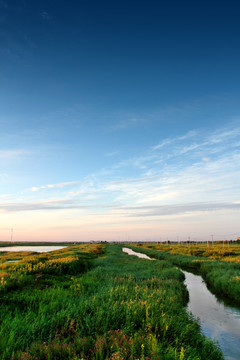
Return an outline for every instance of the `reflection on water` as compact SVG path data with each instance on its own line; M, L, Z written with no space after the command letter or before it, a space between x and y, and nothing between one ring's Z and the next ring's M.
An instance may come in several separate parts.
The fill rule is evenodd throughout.
M240 310L234 307L226 306L218 301L214 295L209 291L201 277L185 271L183 271L186 279L185 282L189 292L189 298L188 309L194 316L200 320L201 327L205 335L215 340L217 340L226 359L231 360L240 360Z
M67 247L65 246L14 246L12 247L0 247L0 251L11 251L15 252L26 251L35 252L39 252L39 253L52 251L61 249Z
M128 254L128 255L132 255L136 256L140 258L151 260L154 260L152 259L148 256L144 254L136 252L131 249L127 248L122 248L122 251Z

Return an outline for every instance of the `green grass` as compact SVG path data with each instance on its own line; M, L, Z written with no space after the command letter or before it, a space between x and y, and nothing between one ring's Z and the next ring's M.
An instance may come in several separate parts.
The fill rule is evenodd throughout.
M189 296L183 283L184 275L168 261L151 261L139 259L122 253L121 246L109 245L105 250L103 246L87 245L84 249L80 245L59 252L25 257L21 266L13 264L7 269L9 276L4 277L5 281L0 294L0 347L1 359L90 359L102 360L107 359L178 360L223 359L221 352L214 343L202 335L198 324L184 309ZM83 262L88 265L84 267L78 266L65 266L71 256L73 264ZM41 267L41 272L36 266L41 263L46 265ZM14 279L15 285L9 286ZM56 262L61 264L54 268Z
M200 255L191 255L194 251L199 252L195 247L174 245L170 246L152 245L144 244L141 246L131 246L132 250L139 251L157 259L168 261L173 264L181 267L185 269L194 270L201 274L208 285L215 294L219 297L230 301L235 305L240 306L240 265L239 261L234 262L233 258L239 258L238 254L239 250L239 245L230 247L228 251L234 254L231 261L224 261L224 253L222 253L222 247L215 245L215 249L210 249L206 246L201 245L203 253ZM216 256L221 259L217 260L216 261ZM218 255L213 256L213 252Z

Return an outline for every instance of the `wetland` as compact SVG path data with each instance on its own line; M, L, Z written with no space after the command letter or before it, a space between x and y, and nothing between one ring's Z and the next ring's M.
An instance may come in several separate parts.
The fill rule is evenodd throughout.
M161 261L150 261L123 253L122 248L130 246L115 244L80 244L45 253L19 252L3 252L0 256L0 325L0 349L1 359L35 359L83 359L110 360L114 359L125 360L173 360L228 359L225 350L208 334L204 334L203 326L188 307L191 302L191 295L185 282L187 278L172 259L172 254L164 248L148 248L148 245L131 247L133 251L142 252ZM235 284L238 275L233 271L231 281ZM231 296L238 293L238 286L233 286ZM182 255L186 266L186 257L191 265L190 255ZM212 273L210 265L206 274ZM239 262L235 261L236 271ZM9 262L9 260L20 260L16 262ZM222 261L217 259L221 267ZM235 359L233 353L231 359Z

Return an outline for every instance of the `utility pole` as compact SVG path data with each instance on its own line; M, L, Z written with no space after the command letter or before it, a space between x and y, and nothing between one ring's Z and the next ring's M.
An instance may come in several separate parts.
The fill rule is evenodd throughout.
M11 228L11 243L13 239L13 228Z
M212 244L214 247L214 238L213 240L214 236L213 234L211 236L212 240Z

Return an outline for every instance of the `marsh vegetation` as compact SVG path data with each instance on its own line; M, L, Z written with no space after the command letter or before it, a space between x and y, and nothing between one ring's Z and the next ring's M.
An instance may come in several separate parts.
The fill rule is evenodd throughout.
M234 243L229 246L225 243L221 243L213 245L201 244L183 244L179 245L163 244L147 244L139 244L138 247L132 246L131 248L141 252L151 257L162 260L168 261L176 265L189 270L195 271L202 276L211 290L220 298L232 303L237 306L240 306L240 243Z
M184 274L167 258L160 261L150 261L123 254L121 245L101 245L88 244L72 246L61 250L41 254L31 253L0 253L0 278L1 318L0 333L0 351L2 359L99 359L114 359L176 360L224 359L221 350L213 341L203 335L199 324L187 311L188 293L184 284ZM14 263L6 262L10 260L20 260ZM144 251L160 251L146 248Z

